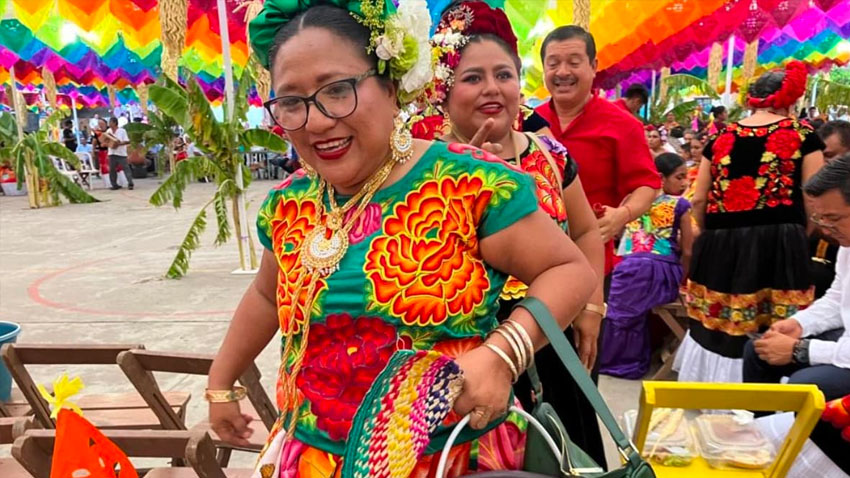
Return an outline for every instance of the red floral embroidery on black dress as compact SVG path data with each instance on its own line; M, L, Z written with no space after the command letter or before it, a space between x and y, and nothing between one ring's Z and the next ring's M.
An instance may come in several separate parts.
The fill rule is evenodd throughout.
M733 124L715 139L712 148L713 157L711 169L713 181L708 197L707 212L712 213L750 211L750 210L792 205L794 177L801 156L800 149L806 134L812 133L792 120L784 120L772 125L754 128ZM730 176L731 153L738 138L747 137L766 137L767 138L756 177L746 175L734 178Z

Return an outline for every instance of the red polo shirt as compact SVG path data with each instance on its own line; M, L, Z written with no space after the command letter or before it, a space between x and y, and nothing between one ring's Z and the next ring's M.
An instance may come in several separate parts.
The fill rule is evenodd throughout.
M649 150L642 124L631 113L599 96L594 95L581 112L566 128L562 128L551 100L539 106L536 111L550 123L550 127L556 139L566 146L570 155L578 163L581 182L591 206L598 204L617 207L628 194L640 187L661 188L661 182ZM613 241L606 244L606 260L605 275L613 268Z
M632 115L632 113L628 106L623 98L621 98L614 101L614 104L620 107L625 111L631 115Z

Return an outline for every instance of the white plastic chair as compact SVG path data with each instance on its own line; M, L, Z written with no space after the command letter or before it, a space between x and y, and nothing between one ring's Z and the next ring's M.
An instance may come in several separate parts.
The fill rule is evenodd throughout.
M79 173L69 166L65 161L60 158L50 156L56 168L60 173L73 181L78 185L83 184L83 180Z
M90 190L93 188L92 181L92 176L100 176L100 172L98 168L95 167L91 154L87 152L75 152L80 162L80 168L78 172L82 181L86 187Z

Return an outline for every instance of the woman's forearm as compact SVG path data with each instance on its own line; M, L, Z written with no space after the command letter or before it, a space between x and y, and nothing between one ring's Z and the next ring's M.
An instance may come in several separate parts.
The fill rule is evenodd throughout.
M273 337L278 328L276 305L258 291L253 283L246 292L238 306L221 347L212 365L209 376L209 389L230 389L238 378L252 363Z
M586 260L581 260L554 267L542 273L533 281L529 287L527 295L538 299L546 305L562 330L568 326L582 310L594 291L596 282L592 280L570 280L576 278L592 278L593 272ZM512 312L510 319L524 328L528 333L536 351L548 343L546 336L533 317L526 309L519 307ZM504 350L510 350L509 345L502 336L493 333L489 341L494 342Z
M597 305L601 305L604 301L604 266L605 262L604 251L604 246L597 227L584 232L579 236L575 237L574 241L585 257L588 261L597 278L596 288L590 297L588 302Z
M255 278L244 295L237 308L224 340L211 367L209 378L209 389L229 389L255 359L273 337L278 327L278 314L276 304L276 292L279 267L273 252L264 250L259 270Z

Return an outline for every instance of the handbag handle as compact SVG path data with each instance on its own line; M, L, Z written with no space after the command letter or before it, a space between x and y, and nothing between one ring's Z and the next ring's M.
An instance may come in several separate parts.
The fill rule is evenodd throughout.
M450 434L441 452L440 458L435 476L437 478L445 478L445 470L451 450L457 437L470 421L470 415L468 414L461 419ZM509 411L519 414L528 421L528 423L539 431L557 459L559 464L563 462L561 451L555 442L548 433L543 425L539 421L526 411L518 407L512 406Z
M633 466L638 466L642 461L636 448L621 430L614 417L592 380L583 367L577 355L569 343L547 307L540 300L533 297L527 297L513 307L522 307L531 314L546 336L549 342L564 365L594 409L615 442L621 455Z

